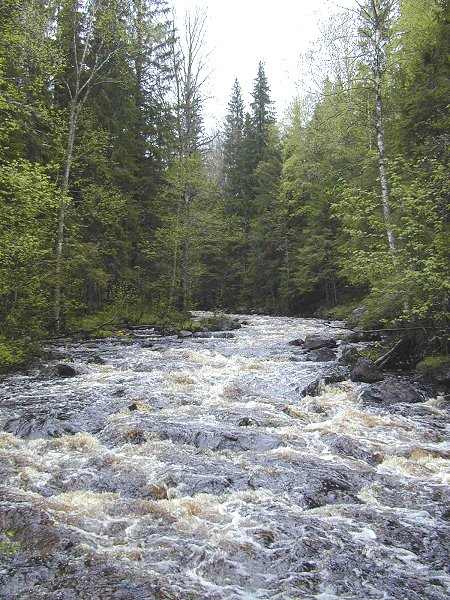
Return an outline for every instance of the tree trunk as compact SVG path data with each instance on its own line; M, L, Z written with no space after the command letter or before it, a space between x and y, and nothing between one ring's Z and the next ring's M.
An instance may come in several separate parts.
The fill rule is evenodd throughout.
M190 245L189 241L190 225L190 212L191 198L192 194L188 185L185 191L184 199L185 207L184 229L183 236L182 276L183 300L183 309L186 311L190 309L191 299L191 286L190 263Z
M179 233L180 213L180 203L178 203L177 209L176 222L175 235L173 252L172 265L172 275L170 288L169 295L169 305L172 309L173 305L177 282L178 258L178 252L179 244L178 237Z
M378 163L382 203L382 207L389 247L391 251L395 252L396 248L396 242L395 235L392 229L391 220L391 214L388 179L386 169L385 146L385 138L383 118L383 102L382 98L380 77L378 75L376 83L376 127L377 137L378 159Z
M65 220L66 198L68 191L70 174L73 157L73 151L76 131L78 106L75 98L70 104L69 127L66 155L66 160L62 184L61 188L63 193L59 207L56 252L56 264L55 275L56 277L54 303L54 323L56 331L59 332L61 325L61 308L62 286L62 268L63 260L64 238Z

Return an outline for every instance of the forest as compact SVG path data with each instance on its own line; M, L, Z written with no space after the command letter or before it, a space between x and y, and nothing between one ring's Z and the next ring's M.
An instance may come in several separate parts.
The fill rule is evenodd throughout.
M0 17L0 371L22 363L47 338L135 323L186 324L191 310L346 318L358 307L363 307L363 327L423 327L442 331L447 322L450 285L448 268L449 0L361 0L323 24L322 33L308 61L317 89L300 88L287 115L277 114L264 62L255 65L254 82L233 82L223 127L211 132L204 120L208 66L204 45L207 17L200 12L187 14L182 27L177 27L169 1L157 0L1 0ZM251 103L244 102L246 88L251 89Z

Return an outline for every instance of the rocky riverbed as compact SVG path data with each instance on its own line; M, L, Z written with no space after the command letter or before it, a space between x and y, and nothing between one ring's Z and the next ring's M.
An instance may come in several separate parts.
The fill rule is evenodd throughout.
M0 600L314 600L446 600L449 596L450 473L447 400L400 378L372 383L350 382L349 371L337 363L346 331L329 327L320 320L240 315L247 324L235 332L159 337L150 330L137 331L131 340L113 339L68 344L51 348L54 359L30 372L5 378L0 391ZM288 344L297 339L310 339L309 344ZM322 345L313 341L324 337L330 341Z

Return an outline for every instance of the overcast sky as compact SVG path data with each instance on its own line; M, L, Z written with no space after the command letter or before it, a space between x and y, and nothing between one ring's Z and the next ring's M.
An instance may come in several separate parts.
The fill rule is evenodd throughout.
M330 0L172 0L177 14L177 20L180 21L188 8L203 7L207 9L207 50L211 52L209 60L211 72L207 87L209 98L206 108L206 120L209 126L222 121L234 79L238 77L244 92L244 99L248 101L259 60L264 60L272 92L273 99L276 103L277 115L281 117L296 93L296 86L299 76L299 58L301 53L307 51L316 37L320 20L326 17L331 9Z

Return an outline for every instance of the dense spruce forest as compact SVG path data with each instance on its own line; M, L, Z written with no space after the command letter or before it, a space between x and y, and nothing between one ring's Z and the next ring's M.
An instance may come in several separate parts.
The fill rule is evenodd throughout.
M185 324L194 309L343 318L362 305L363 326L445 328L450 286L448 268L449 0L361 0L326 23L307 64L319 86L312 91L308 82L293 100L288 115L276 114L264 62L255 65L255 81L233 82L224 124L217 132L204 125L205 83L209 68L204 40L207 18L199 12L186 16L183 27L176 27L170 4L164 0L1 0L0 17L0 368L4 370L23 361L45 338L91 330L99 334L125 322ZM252 92L247 104L244 90Z

